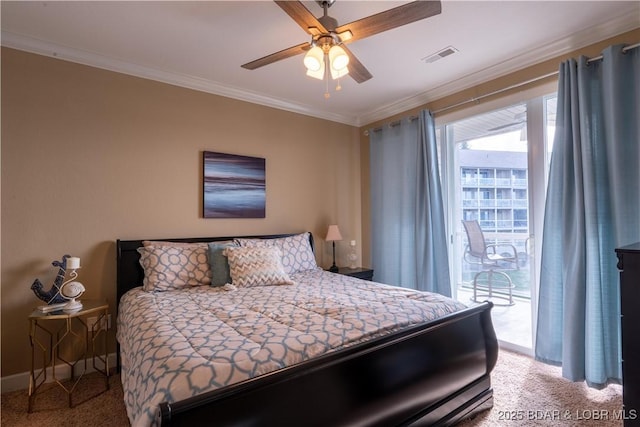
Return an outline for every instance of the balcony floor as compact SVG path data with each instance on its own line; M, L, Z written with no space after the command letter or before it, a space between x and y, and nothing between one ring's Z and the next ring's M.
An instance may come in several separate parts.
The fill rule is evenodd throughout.
M515 304L511 306L503 306L495 305L492 309L492 319L495 331L498 339L505 348L509 348L530 354L532 350L531 304L529 299L514 297ZM458 287L457 292L457 299L464 304L471 306L475 304L472 300L473 290L465 287ZM507 302L501 299L497 299L492 302L497 304Z

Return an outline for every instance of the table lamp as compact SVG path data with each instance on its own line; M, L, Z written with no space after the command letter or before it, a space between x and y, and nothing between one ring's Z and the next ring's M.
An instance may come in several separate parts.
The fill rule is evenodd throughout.
M338 272L338 268L335 262L335 241L339 241L343 239L342 238L340 231L337 225L329 225L325 241L331 241L333 246L333 263L329 270L331 272Z

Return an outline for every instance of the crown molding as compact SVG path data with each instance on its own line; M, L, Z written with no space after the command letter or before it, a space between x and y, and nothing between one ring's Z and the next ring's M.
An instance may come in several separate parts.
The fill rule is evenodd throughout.
M272 97L259 93L221 84L217 82L188 75L155 69L141 65L112 58L86 51L69 47L6 31L1 32L1 44L6 47L89 66L156 81L212 94L287 111L349 125L357 126L358 121L356 116L346 116L317 110L304 105Z
M558 40L543 47L532 50L482 70L421 93L387 105L358 117L359 126L363 126L404 112L421 106L433 101L489 81L566 54L629 31L639 28L637 16L633 14L626 14L604 24L586 29L569 37Z
M638 28L637 17L633 14L626 14L604 24L586 29L569 37L558 40L543 47L531 50L510 59L410 97L393 102L360 115L345 115L322 111L300 104L189 75L159 70L133 63L128 62L6 31L1 31L1 42L3 46L94 67L217 95L238 100L322 119L358 127L399 114L488 81L568 53L631 30Z

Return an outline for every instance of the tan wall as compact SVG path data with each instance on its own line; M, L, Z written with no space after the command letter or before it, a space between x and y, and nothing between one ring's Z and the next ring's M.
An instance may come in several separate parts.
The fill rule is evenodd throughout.
M50 285L55 273L49 262L67 252L82 258L81 280L87 287L86 298L108 298L115 316L115 238L130 239L312 231L318 242L318 261L324 266L331 265L331 249L321 241L328 223L338 222L345 240L338 245L338 253L346 253L348 239L361 241L363 265L369 263L369 149L364 130L426 108L435 110L557 70L559 61L582 54L594 56L611 43L637 43L640 39L639 29L452 95L357 129L352 127L54 59L3 48L2 53L1 256L1 373L3 377L29 370L29 352L26 316L39 301L29 288L35 277ZM222 220L202 218L202 151L216 151L262 157L267 159L267 219Z
M623 44L630 45L640 42L640 28L574 51L568 54L551 59L507 75L461 91L446 97L435 100L421 106L369 124L361 127L360 132L362 175L361 182L362 204L362 224L363 246L362 253L363 265L370 265L371 261L370 246L370 218L369 213L370 197L369 140L364 130L375 128L403 117L415 115L420 111L426 109L435 112L440 110L447 114L475 106L479 103L486 103L538 86L547 85L551 82L557 82L557 76L546 78L527 85L504 91L502 90L557 71L561 62L570 58L576 58L581 55L589 57L595 57L600 55L603 49L614 44ZM481 100L465 104L451 110L447 107L464 103L469 100L481 98ZM501 91L500 93L489 97L483 95ZM434 113L434 117L438 118L438 113Z
M79 280L87 287L85 298L107 298L115 316L115 239L126 239L255 234L312 231L318 244L318 261L324 266L331 265L331 248L322 242L328 223L339 223L344 238L360 240L360 158L357 128L353 127L32 54L2 48L2 202L1 291L2 377L29 370L28 314L40 302L29 288L35 278L40 278L48 289L56 273L50 262L66 253L82 258ZM202 151L215 151L267 158L267 210L266 219L202 219Z

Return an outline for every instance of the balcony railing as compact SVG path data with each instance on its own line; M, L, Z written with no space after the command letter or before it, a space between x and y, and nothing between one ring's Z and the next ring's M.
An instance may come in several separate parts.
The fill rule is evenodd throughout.
M526 231L528 227L528 220L522 220L500 219L498 220L480 220L478 221L482 229L489 232L498 230L509 230Z
M528 200L524 199L462 199L462 206L465 208L528 208Z
M481 186L490 187L505 187L526 188L528 184L527 179L510 178L485 178L463 177L461 180L462 186L467 187L477 187Z

